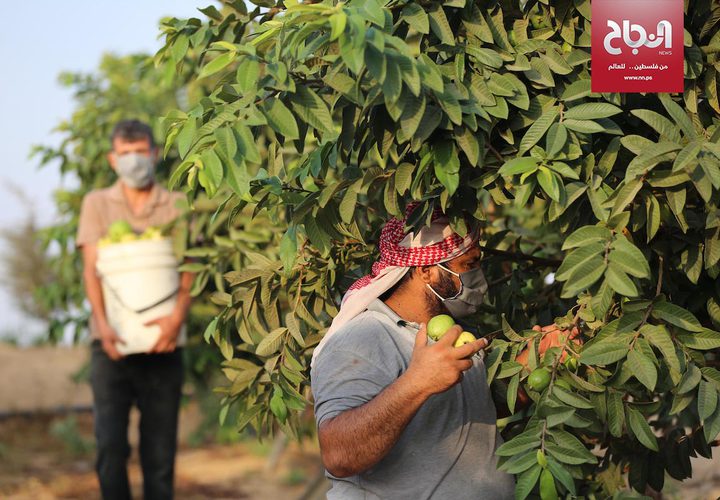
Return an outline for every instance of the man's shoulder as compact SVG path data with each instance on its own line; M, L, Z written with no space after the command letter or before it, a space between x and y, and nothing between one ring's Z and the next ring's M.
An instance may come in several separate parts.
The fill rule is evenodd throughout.
M386 344L391 342L391 326L378 312L366 310L344 325L329 338L322 352L345 351L358 353L383 352Z
M112 186L109 187L93 189L86 193L83 199L83 203L86 205L97 205L102 203L106 200L112 196Z

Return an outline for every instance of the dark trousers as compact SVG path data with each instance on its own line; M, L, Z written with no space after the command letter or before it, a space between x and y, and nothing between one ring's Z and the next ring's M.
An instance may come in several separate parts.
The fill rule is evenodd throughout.
M127 469L127 463L130 453L128 438L129 411L134 403L141 413L140 427L140 456L143 475L144 500L164 500L173 498L174 463L177 445L177 425L183 375L182 350L178 348L174 353L129 355L118 361L111 360L102 349L100 341L93 341L91 360L91 382L94 400L94 421L97 450L96 470L98 474L103 500L127 500L131 498Z

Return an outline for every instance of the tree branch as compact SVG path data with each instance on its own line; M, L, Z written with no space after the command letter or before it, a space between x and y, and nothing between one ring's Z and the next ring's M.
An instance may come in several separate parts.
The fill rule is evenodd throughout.
M508 260L515 261L530 261L542 265L553 267L558 267L562 262L562 260L544 258L518 252L514 252L501 250L480 245L480 249L485 253L506 257Z

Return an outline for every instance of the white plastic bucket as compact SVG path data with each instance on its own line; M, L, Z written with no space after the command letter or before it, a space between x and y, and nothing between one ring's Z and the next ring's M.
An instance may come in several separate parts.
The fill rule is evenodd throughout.
M175 306L179 284L178 262L174 254L171 240L166 238L157 240L139 240L99 247L96 268L101 279L106 314L109 324L126 344L116 343L119 353L126 354L148 352L155 344L160 334L160 327L156 325L144 326L146 322L171 314ZM185 340L185 326L178 337L178 345L183 345Z

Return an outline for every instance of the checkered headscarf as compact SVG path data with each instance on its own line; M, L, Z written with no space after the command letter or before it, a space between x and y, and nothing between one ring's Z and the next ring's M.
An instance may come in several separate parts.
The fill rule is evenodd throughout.
M372 301L381 296L399 282L411 267L435 265L451 260L467 252L478 240L477 230L463 237L454 232L451 228L447 217L437 208L433 213L430 226L423 227L417 233L404 231L407 218L418 204L408 206L405 219L393 218L386 223L381 232L379 247L380 259L373 264L371 273L352 284L343 298L341 308L324 337L313 353L313 362L327 340L327 339L352 319L365 310Z

